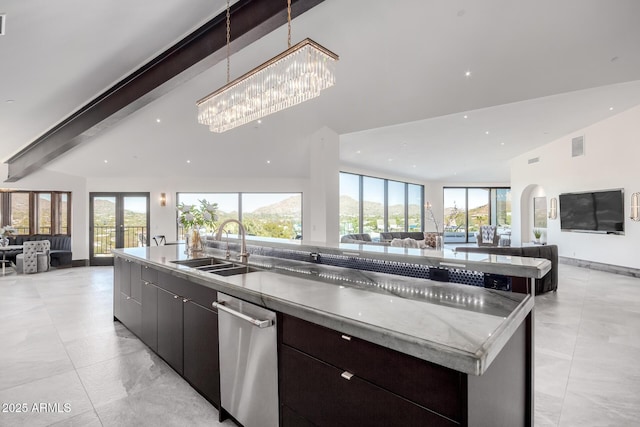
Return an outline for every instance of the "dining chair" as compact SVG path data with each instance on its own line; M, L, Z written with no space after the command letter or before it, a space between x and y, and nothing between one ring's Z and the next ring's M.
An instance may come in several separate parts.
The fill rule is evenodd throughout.
M28 274L46 271L48 271L50 267L50 240L41 240L39 241L25 241L23 244L23 253L16 255L16 272Z

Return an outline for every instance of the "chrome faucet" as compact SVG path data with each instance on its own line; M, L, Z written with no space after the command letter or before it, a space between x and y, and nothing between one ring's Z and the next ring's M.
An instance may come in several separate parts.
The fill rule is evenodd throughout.
M235 219L228 219L223 222L218 229L217 234L216 232L215 240L221 241L222 235L224 228L227 224L232 222L238 224L241 237L241 250L238 255L242 263L247 263L249 255L246 248L246 231L242 223ZM228 232L227 235L227 256L229 255L228 244Z

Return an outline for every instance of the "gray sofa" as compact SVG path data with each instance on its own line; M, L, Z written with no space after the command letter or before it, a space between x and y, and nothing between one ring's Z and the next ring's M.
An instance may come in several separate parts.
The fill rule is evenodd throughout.
M70 267L72 264L71 237L67 235L49 235L38 234L34 235L30 235L9 237L9 245L21 245L26 241L33 241L46 240L50 241L50 252L51 266L56 267ZM16 257L23 250L13 250L6 253L6 259L15 263Z
M401 239L410 238L416 240L424 240L424 232L380 232L380 240L383 242L389 242L395 239Z
M539 294L551 291L556 291L558 286L558 249L557 245L532 245L534 246L516 247L494 247L490 246L476 247L471 246L457 247L455 251L462 252L467 252L486 253L500 255L504 255L539 258L551 260L551 269L543 278L535 280L535 293Z
M376 242L372 241L370 234L362 233L364 234L347 234L342 236L340 242L345 243L362 244L375 245L388 246L390 242Z

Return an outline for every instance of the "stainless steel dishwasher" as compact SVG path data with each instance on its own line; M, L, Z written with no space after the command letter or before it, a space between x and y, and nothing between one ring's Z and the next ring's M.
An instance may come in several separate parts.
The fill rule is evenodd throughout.
M220 376L221 414L228 413L245 427L270 427L279 425L276 313L219 292L217 302L212 303L218 310Z

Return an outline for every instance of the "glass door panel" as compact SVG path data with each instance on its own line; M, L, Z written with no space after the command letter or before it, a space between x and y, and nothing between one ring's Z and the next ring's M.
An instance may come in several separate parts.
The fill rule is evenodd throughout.
M112 257L111 250L116 247L116 196L95 196L91 197L92 215L91 224L92 228L91 237L92 242L90 255L92 259L97 258Z
M390 232L396 232L405 231L405 214L406 210L405 183L403 182L394 181L388 180L388 217L387 230Z
M149 212L149 193L90 193L90 265L113 265L112 249L144 246L148 246Z
M147 206L148 197L132 196L123 196L123 208L121 229L124 231L122 236L123 240L122 245L117 247L129 248L148 245L147 226L147 219L148 215Z
M490 225L489 196L489 189L477 188L468 188L468 242L473 243L477 242L477 234L479 231L481 225Z
M445 243L464 243L467 241L466 224L467 219L466 210L466 189L462 188L445 188L443 192L444 204L444 239Z
M384 232L385 225L384 222L384 207L385 195L384 180L365 176L362 181L363 185L362 194L363 194L362 201L363 205L362 209L363 215L363 233L371 234L372 240L378 241L381 232Z
M359 233L360 227L360 176L347 173L340 173L340 197L339 201L340 205L339 209L340 213L340 235Z
M415 232L423 230L422 224L423 212L423 186L412 184L408 184L408 231Z

